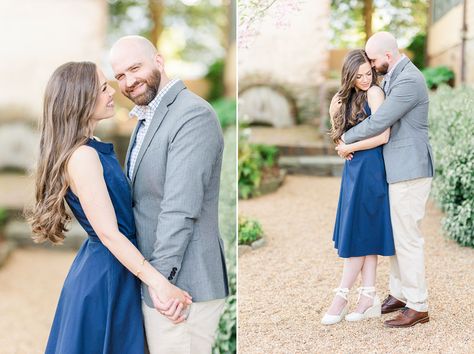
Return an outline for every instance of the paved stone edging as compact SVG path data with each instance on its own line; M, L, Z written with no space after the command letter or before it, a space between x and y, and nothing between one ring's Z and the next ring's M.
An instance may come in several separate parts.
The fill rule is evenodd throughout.
M261 238L251 243L253 244L249 245L239 245L238 248L238 255L239 257L244 254L250 252L250 251L258 249L262 247L266 244L266 241L263 235Z

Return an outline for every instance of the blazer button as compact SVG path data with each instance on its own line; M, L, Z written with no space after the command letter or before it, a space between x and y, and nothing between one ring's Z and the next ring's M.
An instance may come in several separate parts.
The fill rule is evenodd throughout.
M172 268L173 271L177 271L177 268L175 267Z
M169 280L171 281L173 278L172 276L169 276L168 279Z
M136 207L135 206L135 202L133 200L132 202L132 208Z

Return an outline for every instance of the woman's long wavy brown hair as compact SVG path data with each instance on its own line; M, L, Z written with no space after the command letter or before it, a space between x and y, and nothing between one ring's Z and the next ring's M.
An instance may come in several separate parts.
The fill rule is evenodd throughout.
M67 212L64 198L69 186L66 170L68 161L75 150L86 143L92 132L90 119L94 111L99 91L99 81L96 64L89 62L68 62L55 70L48 83L45 91L42 121L40 125L41 136L40 140L39 155L35 178L36 182L36 201L31 211L28 212L28 220L32 227L34 241L39 243L48 240L55 244L60 243L64 240L64 231L67 231L66 225L72 217Z
M341 105L331 120L332 125L330 133L330 136L336 144L343 134L350 128L366 118L367 114L364 110L364 105L367 100L367 92L365 91L356 89L355 84L357 74L360 66L368 62L370 66L370 61L364 50L351 50L344 59L341 76L341 87L337 94L337 98ZM372 81L371 86L377 84L377 75L375 69L372 67Z

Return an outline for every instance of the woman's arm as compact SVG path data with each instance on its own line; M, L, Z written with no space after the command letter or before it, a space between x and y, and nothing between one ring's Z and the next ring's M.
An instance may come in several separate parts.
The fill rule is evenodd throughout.
M336 148L337 151L345 155L349 154L356 151L365 150L373 148L387 143L389 139L390 135L390 127L380 134L371 138L366 139L350 144L346 144L341 141ZM369 106L373 115L384 101L384 94L382 90L378 86L374 86L369 89L367 93Z
M139 277L157 296L162 305L158 308L163 311L167 311L165 304L170 305L176 298L181 308L191 303L189 294L169 283L167 279L146 261L143 263L144 257L134 245L119 231L115 212L103 176L103 169L96 151L92 147L82 146L73 153L67 166L67 170L71 189L78 197L86 216L94 230L102 242L121 263L131 272Z

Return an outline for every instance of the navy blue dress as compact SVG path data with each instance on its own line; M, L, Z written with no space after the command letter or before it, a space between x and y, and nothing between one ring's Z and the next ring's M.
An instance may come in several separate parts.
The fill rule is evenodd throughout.
M107 248L103 245L87 219L76 195L69 188L65 198L73 213L88 235L88 239L83 243L71 267L64 284L60 297L46 349L46 354L115 354L119 353L136 354L144 354L144 334L139 280L121 264ZM109 194L114 207L119 229L136 247L135 229L130 188L114 152L112 144L90 139L87 144L97 151L103 168L103 173Z
M345 258L372 255L393 256L395 252L390 213L388 187L383 157L383 147L379 146L374 148L355 152L351 161L346 160L343 170L338 207L337 212L333 237L334 244L339 256ZM367 115L371 114L370 107L366 103L365 108Z

